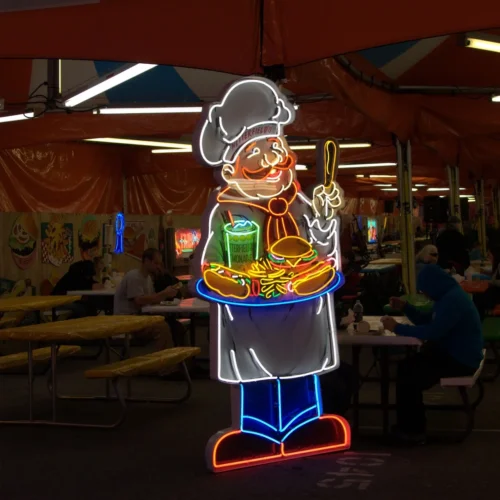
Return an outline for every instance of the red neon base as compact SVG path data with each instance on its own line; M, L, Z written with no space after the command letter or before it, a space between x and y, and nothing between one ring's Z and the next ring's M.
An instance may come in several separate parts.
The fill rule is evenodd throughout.
M299 429L288 438L286 442L278 445L260 437L232 429L218 432L209 441L206 449L207 465L210 470L216 473L308 456L345 450L350 449L351 439L350 426L344 418L336 415L324 415L316 421Z

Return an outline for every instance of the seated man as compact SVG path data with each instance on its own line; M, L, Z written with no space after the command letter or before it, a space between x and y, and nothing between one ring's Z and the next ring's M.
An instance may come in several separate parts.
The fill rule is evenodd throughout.
M165 300L173 298L178 294L178 287L174 286L169 286L157 293L155 292L152 277L158 273L162 265L162 258L160 252L156 249L151 248L144 251L142 258L142 264L140 268L129 271L122 280L116 291L114 299L114 315L140 314L142 306L158 304ZM167 348L170 338L170 329L166 326L161 332L149 330L137 335L146 338L153 338L158 340L157 349L160 350Z
M187 291L180 281L169 272L166 269L162 262L157 274L153 278L155 292L160 293L161 291L171 287L177 289L177 295L173 298L177 298L181 299L185 295ZM183 345L185 334L185 327L171 315L167 315L165 319L171 331L173 340L176 346Z
M391 307L402 310L416 326L398 324L393 317L382 317L382 323L386 329L399 335L418 338L426 342L421 352L401 362L398 367L396 395L398 425L394 436L408 442L417 443L425 441L425 431L426 423L422 392L439 383L441 378L467 376L473 375L481 363L483 343L481 324L478 313L472 301L453 278L435 264L428 264L420 273L417 280L418 289L434 301L433 312L423 313L399 298L391 298Z
M103 285L97 283L94 277L96 273L95 267L93 262L88 260L82 260L71 265L66 274L62 276L53 289L51 295L66 295L68 291L89 290L103 289ZM84 297L83 299L57 309L61 310L71 311L73 319L97 314L97 309L95 303L88 297Z

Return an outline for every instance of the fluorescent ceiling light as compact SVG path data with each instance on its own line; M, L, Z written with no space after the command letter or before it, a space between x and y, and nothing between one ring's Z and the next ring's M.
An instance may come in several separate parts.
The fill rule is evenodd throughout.
M449 191L449 188L441 187L437 188L428 188L427 190L428 192L445 191ZM464 190L467 189L462 187L458 189L462 191Z
M383 174L379 175L375 174L371 175L357 174L356 177L359 178L395 178L398 176L394 175L387 175Z
M380 189L383 191L398 191L398 188L382 188L384 189ZM412 188L412 190L413 192L418 191L416 188Z
M353 142L354 143L340 143L339 146L341 149L362 148L368 148L372 146L372 144L368 142L361 142L357 143ZM289 146L293 150L316 150L316 144L293 144Z
M415 184L415 187L424 187L428 185L425 184Z
M18 121L35 118L34 117L34 112L30 111L22 114L10 115L4 116L0 115L0 123L4 123Z
M139 75L156 67L156 64L146 64L140 63L127 67L121 71L113 74L107 78L93 86L83 91L68 99L64 103L66 107L74 107L98 95Z
M474 198L475 200L475 196L474 195L470 195L464 194L459 196L461 197L459 198Z
M392 187L392 184L374 184L374 186L379 187Z
M470 203L474 203L477 201L475 199L471 198L469 198L468 201Z
M191 153L193 149L189 148L171 148L169 149L153 149L151 152L154 154L161 154L186 153Z
M398 165L394 162L385 162L381 163L367 163L349 164L339 165L339 169L361 168L383 167L394 166ZM377 177L376 174L375 177Z
M478 33L467 33L465 41L465 46L469 48L495 52L500 52L500 38L496 36L488 34Z
M95 114L110 115L133 114L168 114L201 113L203 107L199 106L172 106L170 107L142 107L120 108L105 108L97 109L92 112Z
M172 142L165 142L144 140L140 140L121 138L94 138L92 139L85 139L85 141L90 142L103 143L125 145L144 146L162 148L170 148L186 150L186 152L191 152L191 145L187 144Z
M296 164L295 169L298 171L307 171L308 169L309 168L305 165L301 164Z
M500 102L500 95L496 94L498 95L494 95L491 97L491 101L494 102Z

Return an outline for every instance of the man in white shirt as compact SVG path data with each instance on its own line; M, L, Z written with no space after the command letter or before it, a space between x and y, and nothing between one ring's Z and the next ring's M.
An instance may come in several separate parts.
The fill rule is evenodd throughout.
M128 315L139 314L143 306L158 304L163 301L175 297L178 292L178 285L170 286L158 293L155 293L152 277L158 273L162 267L162 257L160 252L156 249L151 248L144 251L142 258L142 264L140 268L129 271L124 277L117 289L114 298L114 315ZM166 323L161 332L149 330L137 335L146 338L148 337L158 339L158 349L165 349L171 338L170 329Z

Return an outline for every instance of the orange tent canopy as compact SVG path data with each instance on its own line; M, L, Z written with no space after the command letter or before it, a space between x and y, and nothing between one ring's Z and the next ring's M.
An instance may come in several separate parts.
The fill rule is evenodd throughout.
M407 6L399 0L380 0L376 2L330 2L322 0L214 0L167 1L161 0L142 0L139 5L135 0L102 0L89 5L4 13L0 15L0 58L56 58L146 62L209 69L240 74L249 74L262 71L263 67L278 64L292 66L360 49L449 33L500 27L500 11L494 0L482 1L481 8L461 9L453 0L422 0L409 11Z

